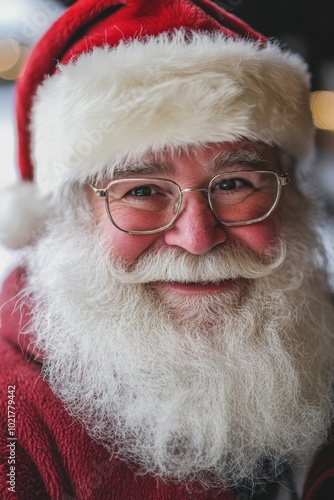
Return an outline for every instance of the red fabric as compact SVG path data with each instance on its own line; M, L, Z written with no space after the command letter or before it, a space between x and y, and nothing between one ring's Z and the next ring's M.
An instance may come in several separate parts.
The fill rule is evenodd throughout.
M28 317L28 310L18 313L18 306L12 315L13 305L19 306L16 299L8 302L9 297L19 291L20 271L15 271L7 281L0 299L0 304L7 303L1 314L2 324L0 331L0 356L1 362L0 385L1 398L0 409L0 499L50 499L55 500L62 499L99 500L108 499L131 500L174 500L197 499L235 500L235 496L230 491L220 492L198 490L193 494L189 493L184 485L177 485L156 480L152 477L138 475L124 463L111 457L103 447L91 440L80 424L71 418L62 405L53 394L48 385L40 376L41 364L19 347L17 340L19 328ZM15 467L15 493L8 490L10 486L10 467ZM15 401L9 406L8 401ZM10 436L9 430L15 434ZM15 464L9 462L14 459Z
M88 51L93 47L103 45L116 46L120 41L147 36L152 36L182 28L186 30L221 32L230 37L246 36L251 39L265 43L267 39L248 25L209 0L78 0L54 24L42 38L33 51L22 75L17 84L17 124L19 167L23 180L32 180L34 175L32 162L30 156L30 114L33 97L39 84L55 71L59 61L65 63L73 57Z

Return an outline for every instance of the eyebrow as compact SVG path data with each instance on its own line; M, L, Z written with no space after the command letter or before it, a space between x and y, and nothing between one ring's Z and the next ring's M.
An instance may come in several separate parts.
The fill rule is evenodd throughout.
M233 151L223 151L217 154L210 163L213 171L217 172L230 167L241 166L245 166L249 168L259 168L264 169L268 167L268 161L263 158L260 154L254 151L246 150L237 150ZM133 175L164 175L162 176L171 175L174 171L173 165L167 161L157 161L153 159L145 159L147 160L129 162L124 166L116 167L113 174L113 179L117 179Z
M236 151L223 151L217 154L214 158L212 162L212 167L214 171L220 171L229 167L242 166L264 169L268 168L268 161L262 156L258 152L247 150L240 150Z
M116 179L126 176L131 175L150 175L154 174L167 175L172 173L173 169L172 165L167 162L158 162L154 160L145 160L141 161L135 162L130 162L125 165L125 167L115 167L113 178Z

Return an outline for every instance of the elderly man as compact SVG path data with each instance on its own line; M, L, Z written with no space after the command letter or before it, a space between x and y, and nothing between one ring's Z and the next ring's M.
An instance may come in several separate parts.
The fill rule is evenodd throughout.
M333 312L327 292L323 253L310 224L310 205L296 188L295 173L298 163L309 160L313 146L307 71L299 57L287 52L208 0L128 0L122 3L111 0L77 0L51 28L35 48L18 86L18 125L21 184L2 197L2 240L13 247L23 247L21 266L8 277L2 292L1 388L3 392L1 419L1 498L154 499L329 499L333 493L333 450L329 442L333 411Z

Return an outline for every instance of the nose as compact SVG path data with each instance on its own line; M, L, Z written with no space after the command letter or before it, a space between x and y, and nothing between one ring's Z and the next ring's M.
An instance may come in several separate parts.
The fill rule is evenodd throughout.
M217 221L206 202L202 192L191 192L190 191L183 194L183 203L180 214L172 226L164 232L164 240L167 245L179 247L195 255L199 255L207 253L214 247L225 242L227 238L227 234L225 228Z

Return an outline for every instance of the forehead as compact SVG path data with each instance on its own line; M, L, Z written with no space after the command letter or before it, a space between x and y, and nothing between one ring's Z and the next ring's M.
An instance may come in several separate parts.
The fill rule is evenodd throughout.
M260 143L243 140L237 142L211 143L203 145L184 148L173 151L164 150L158 153L149 153L143 156L137 161L130 162L120 169L115 171L115 176L137 174L168 175L174 175L184 171L188 168L195 172L196 170L208 174L215 173L229 167L241 165L246 167L276 169L277 167L277 149Z

